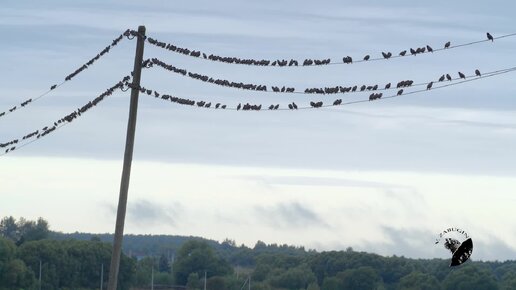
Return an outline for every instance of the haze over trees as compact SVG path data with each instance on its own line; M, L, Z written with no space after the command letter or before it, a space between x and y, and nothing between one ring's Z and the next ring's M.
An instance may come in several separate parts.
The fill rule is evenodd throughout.
M483 262L469 261L457 268L448 268L449 261L440 259L425 260L400 257L385 257L374 254L354 251L350 248L344 251L318 252L288 245L266 244L259 240L252 249L243 245L239 246L232 240L226 240L221 243L200 238L167 236L127 235L124 239L124 254L121 263L119 289L149 289L152 275L155 285L162 287L180 285L192 290L202 290L205 282L208 290L220 290L247 289L250 280L252 290L363 290L367 289L398 290L449 290L462 289L503 290L516 289L516 261L496 262ZM106 234L99 235L82 233L64 234L49 231L48 223L42 217L36 221L28 221L22 218L4 217L0 223L0 290L38 289L39 262L42 266L42 290L67 289L98 289L100 285L100 268L104 264L104 287L106 287L110 260L112 235Z

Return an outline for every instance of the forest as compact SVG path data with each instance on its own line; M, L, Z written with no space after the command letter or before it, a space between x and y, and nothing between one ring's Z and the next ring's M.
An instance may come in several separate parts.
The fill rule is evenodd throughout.
M250 289L261 290L339 290L352 289L425 290L434 289L503 290L516 289L516 261L494 262L469 261L460 267L450 268L448 259L412 259L394 256L388 257L353 250L320 252L287 245L267 244L259 241L251 248L228 239L222 242L195 237L136 235L126 235L124 239L124 254L121 262L119 278L119 289L150 289L152 279L155 289L183 289L200 290L205 286L211 290L231 290ZM50 232L48 222L42 218L32 222L23 218L5 217L0 222L0 290L39 289L39 275L41 266L41 290L100 289L101 280L106 289L111 255L112 234L68 233Z

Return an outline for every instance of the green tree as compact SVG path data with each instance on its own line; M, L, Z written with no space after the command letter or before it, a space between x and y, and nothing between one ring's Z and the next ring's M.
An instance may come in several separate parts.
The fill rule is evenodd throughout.
M448 275L443 282L443 288L446 290L498 290L499 288L495 277L493 273L486 267L469 263L458 268L454 268Z
M442 289L442 288L438 280L432 275L419 272L413 272L400 279L400 290L438 290Z
M340 279L341 289L348 290L375 290L381 279L377 273L372 267L366 266L364 267L360 267L356 269L352 269L341 272L336 275Z
M0 235L14 242L17 242L20 236L20 235L17 223L15 218L11 216L7 217L4 217L0 222Z
M205 270L207 273L208 277L219 276L223 276L232 272L232 269L227 262L219 257L217 257L213 249L204 241L190 240L183 245L178 252L173 266L175 281L180 285L186 285L190 273L196 273L200 276L204 275Z
M299 266L282 271L270 278L270 282L271 286L279 288L283 288L295 290L300 289L305 289L310 284L316 282L316 277L307 264L301 264Z
M188 290L195 290L200 289L202 283L199 277L198 273L190 273L188 277L186 286Z
M323 281L322 288L322 290L339 290L340 288L340 280L336 277L325 277Z
M170 270L170 266L168 258L163 254L162 254L159 259L159 261L158 268L160 272L169 272Z

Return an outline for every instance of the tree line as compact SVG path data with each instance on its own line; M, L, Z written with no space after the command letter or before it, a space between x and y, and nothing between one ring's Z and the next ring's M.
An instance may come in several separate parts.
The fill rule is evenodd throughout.
M232 290L247 289L250 283L253 290L360 290L364 289L399 290L435 289L440 290L465 289L500 290L516 289L516 261L496 262L468 261L465 265L455 268L448 268L449 261L441 259L410 259L396 256L388 257L353 250L321 252L287 245L267 244L260 241L252 248L242 245L238 246L231 240L219 242L193 237L147 236L127 236L124 241L131 250L124 249L120 270L119 289L150 289L151 278L156 286L171 289L175 286L184 286L190 290L201 290L205 286L211 290ZM5 217L0 222L0 290L39 289L39 271L41 262L41 290L99 289L102 275L106 288L110 261L112 235L66 234L51 232L46 221L41 218L35 221Z

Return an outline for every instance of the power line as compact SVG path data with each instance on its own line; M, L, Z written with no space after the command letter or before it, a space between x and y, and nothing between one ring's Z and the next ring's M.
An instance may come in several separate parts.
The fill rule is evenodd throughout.
M0 157L13 151L24 147L54 132L60 128L73 121L100 103L107 97L112 95L116 90L124 88L125 84L129 81L130 77L126 75L122 80L106 90L101 94L81 107L52 123L52 124L26 134L21 138L11 140L4 143L0 143L0 148L7 148L4 152L0 153Z
M281 59L273 61L266 59L257 60L252 58L244 58L220 56L212 54L208 54L199 50L194 50L180 47L170 43L160 41L154 38L146 36L144 37L148 43L157 47L186 56L194 57L200 59L231 64L235 64L257 66L294 67L301 67L325 65L350 64L391 59L427 53L431 53L469 46L485 42L516 36L516 32L495 37L492 40L488 38L455 45L452 45L450 41L446 42L442 47L434 48L428 45L423 46L400 51L396 56L389 52L382 52L382 57L372 57L366 53L359 59L353 60L352 56L344 56L341 61L333 61L329 58L319 59L307 58L302 62L293 58L289 60ZM139 33L132 29L129 33L134 37Z
M254 111L277 110L279 111L305 109L312 109L332 107L362 103L378 100L394 98L407 95L411 95L435 90L470 82L492 77L516 71L516 67L512 67L505 69L499 70L482 74L481 76L472 76L462 80L448 83L439 83L429 88L410 91L407 92L402 90L392 95L384 96L380 93L372 93L380 96L375 98L371 98L371 94L368 99L365 99L343 102L342 99L337 99L332 102L324 104L322 101L311 101L309 106L300 106L293 102L281 107L280 104L272 104L265 106L262 104L244 104L240 103L236 106L229 106L223 103L218 103L205 100L196 100L185 98L176 97L168 94L162 94L154 90L143 87L138 88L141 92L149 96L154 96L155 98L174 103L208 109ZM133 85L126 83L127 87Z
M467 76L460 72L458 72L459 77L453 77L449 74L443 74L437 79L431 81L420 83L415 83L411 80L404 80L386 84L381 87L377 84L349 85L345 86L337 85L321 88L306 88L302 91L298 91L293 87L282 86L281 88L276 86L271 86L272 91L269 91L267 85L259 84L237 82L215 78L202 74L190 72L185 69L178 68L170 64L168 64L156 58L145 60L142 65L147 68L151 68L156 65L166 70L180 75L189 77L195 80L201 81L225 87L262 92L286 93L301 94L313 94L326 95L341 94L360 93L372 91L377 91L398 90L407 87L427 86L432 82L454 81L480 75L480 71L476 70L475 74ZM496 71L484 74L496 73Z
M16 105L0 113L0 117L5 116L21 108L25 107L29 104L38 100L44 97L54 90L62 86L66 82L71 80L86 69L93 65L97 61L106 54L110 52L111 48L115 47L124 37L131 38L130 30L128 29L123 33L116 38L107 46L94 57L80 67L75 70L71 73L69 73L61 83L52 85L47 91L34 98L30 98L22 102L18 105Z

